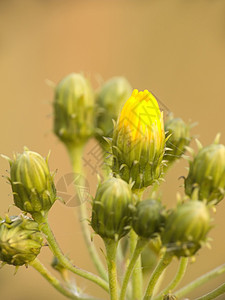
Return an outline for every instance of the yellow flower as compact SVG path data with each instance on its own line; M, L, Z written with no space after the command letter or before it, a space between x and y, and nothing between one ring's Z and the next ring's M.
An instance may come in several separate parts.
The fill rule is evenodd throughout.
M146 187L154 182L153 181L159 178L162 170L162 166L161 164L164 152L165 144L165 137L163 119L163 115L154 96L147 90L138 92L135 88L132 95L126 102L122 109L116 125L114 129L113 139L112 143L113 161L112 169L115 175L118 175L127 182L132 181L134 182L133 188L138 189Z

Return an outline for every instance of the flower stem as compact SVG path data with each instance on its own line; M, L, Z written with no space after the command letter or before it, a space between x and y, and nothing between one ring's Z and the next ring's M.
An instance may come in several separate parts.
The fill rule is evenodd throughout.
M120 296L120 300L125 300L126 292L129 281L131 275L137 260L139 257L142 251L149 241L148 239L139 238L137 242L136 247L133 253L133 255L125 273L121 290Z
M109 279L110 299L113 300L117 300L118 298L117 276L116 258L116 254L117 250L118 242L115 241L111 239L104 239L105 246L106 250L107 257L108 273Z
M152 299L154 291L155 286L162 273L170 263L172 260L173 256L169 253L166 252L162 258L160 260L158 264L154 270L150 278L149 284L148 284L144 298L144 300L148 300Z
M79 207L80 211L81 227L84 239L87 246L88 251L97 270L99 274L104 280L108 280L107 275L107 273L103 264L99 256L96 248L90 237L90 232L88 226L87 220L88 218L87 214L86 203L83 203L84 199L83 200L81 195L80 199L80 203L81 202ZM85 146L82 145L78 146L69 146L67 147L72 164L73 170L73 172L77 174L77 173L80 174L79 186L84 187L85 184L83 178L82 156L83 156L84 147ZM79 187L75 186L75 187L79 196Z
M136 263L134 267L132 278L132 288L133 300L137 300L141 299L142 295L143 284L142 281L143 281L142 277L142 273L141 258L142 257L138 256ZM132 259L136 246L138 237L134 230L132 229L130 233L130 255L131 259Z
M160 300L164 294L167 294L168 292L172 292L181 281L183 278L184 274L185 274L188 263L188 258L186 257L182 257L180 260L180 262L178 270L174 278L169 284L155 299L156 300Z
M139 300L142 298L143 288L143 277L142 270L141 257L139 256L136 261L136 263L134 267L132 278L132 292L133 296L132 300ZM133 229L131 229L130 234L130 259L132 259L137 243L138 237L136 233L135 233ZM143 189L141 190L138 189L133 191L133 192L137 197L139 202L141 199L144 191Z
M222 265L214 269L198 278L193 281L187 285L176 292L175 293L176 297L179 298L183 297L184 296L190 292L203 284L220 275L224 273L225 271L225 264Z
M225 283L219 286L219 287L205 295L198 298L195 300L209 300L214 299L219 296L225 293Z
M93 274L87 271L81 269L73 265L67 257L65 257L55 239L54 234L53 234L49 225L47 215L43 215L38 213L32 215L35 221L40 225L40 229L45 235L45 236L54 255L65 268L69 270L75 274L87 279L95 283L101 287L108 292L108 283L104 280L96 275Z
M52 286L62 294L68 298L76 300L82 299L83 300L89 300L94 298L88 297L80 297L76 295L71 291L63 287L59 280L54 277L44 266L36 257L36 259L28 264L31 266L39 272Z

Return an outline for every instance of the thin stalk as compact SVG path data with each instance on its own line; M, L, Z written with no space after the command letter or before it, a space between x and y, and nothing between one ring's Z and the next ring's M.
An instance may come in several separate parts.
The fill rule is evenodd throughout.
M123 282L120 295L120 300L125 300L125 299L127 288L129 281L131 275L137 260L139 257L142 251L149 241L148 239L139 238L135 249L133 255L127 268L126 272L124 276Z
M205 295L198 298L195 300L209 300L214 299L221 295L225 293L225 283L219 286L219 287Z
M103 279L107 281L108 279L106 270L99 256L96 248L90 237L90 231L89 229L87 220L88 218L86 206L86 203L83 203L82 199L80 199L81 202L79 208L80 209L80 213L81 227L84 239L90 256L99 274ZM81 175L79 182L79 186L80 186L84 187L84 183L82 178L84 173L83 171L82 160L83 153L84 149L83 145L79 146L69 146L67 147L72 164L73 172ZM77 187L75 186L77 190L77 194L79 195L79 191Z
M110 239L104 239L105 247L106 249L107 259L108 273L109 281L110 299L112 300L116 300L118 299L118 295L117 276L116 257L117 248L118 244L119 243L114 240Z
M52 232L48 222L48 218L47 215L42 215L37 213L32 215L34 219L40 226L40 230L44 233L50 247L50 248L54 255L65 268L69 270L75 274L80 276L95 283L101 287L108 292L109 291L108 284L106 281L96 275L93 274L89 272L79 268L78 267L73 265L70 260L66 257L65 257L56 241L53 233Z
M90 300L95 298L87 297L80 297L71 292L70 290L63 287L63 286L58 279L53 276L44 266L36 257L36 259L28 264L31 266L39 272L52 286L62 294L68 298L76 300Z
M148 284L144 298L144 300L148 300L152 299L154 293L154 289L156 285L158 280L163 272L170 263L172 260L173 256L169 253L166 252L162 258L160 260L158 264L154 270L150 278L149 284Z
M198 278L193 281L187 285L176 292L175 293L175 294L178 299L184 296L200 286L214 278L215 278L224 273L225 273L225 264L222 265L214 269Z
M143 277L142 270L141 257L139 256L136 261L136 264L135 264L132 276L132 293L133 297L132 300L139 300L142 298L143 288ZM135 250L138 238L137 234L135 233L133 229L132 229L130 233L130 259L132 259L133 254ZM139 190L134 190L133 193L138 197L138 201L140 201L142 197L144 190L144 189L141 190L137 189Z
M186 257L182 257L180 260L180 262L178 270L174 278L169 284L155 299L155 300L159 300L163 297L162 296L168 293L173 291L181 281L183 278L185 274L188 263L188 258Z

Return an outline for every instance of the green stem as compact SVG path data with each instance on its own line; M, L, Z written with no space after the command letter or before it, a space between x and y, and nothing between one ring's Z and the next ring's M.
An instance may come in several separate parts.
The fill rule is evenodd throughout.
M101 287L108 292L108 283L104 280L96 275L93 274L87 271L81 269L73 265L67 257L65 257L55 239L54 234L53 234L49 225L47 215L43 215L38 213L32 215L34 219L40 226L41 231L45 234L45 236L54 255L65 268L69 270L75 274L87 279L95 283Z
M88 218L86 206L86 203L82 203L82 199L80 199L81 203L80 207L79 205L80 211L81 227L84 239L87 246L88 251L97 270L99 274L103 279L107 281L108 280L106 271L104 266L99 256L94 244L91 240L90 235L90 233L87 220ZM84 149L83 145L79 146L69 146L67 147L72 164L74 174L75 173L77 173L81 175L79 182L79 186L80 186L84 187L84 183L82 178L83 176L82 158ZM75 186L77 190L77 194L79 195L79 191L77 187Z
M143 285L142 272L141 257L139 256L136 261L136 263L134 267L132 278L132 288L133 300L140 300L142 297ZM130 254L131 260L134 253L136 246L138 237L134 231L133 232L133 228L130 233Z
M163 295L167 294L168 292L172 292L175 288L181 281L183 278L184 274L185 274L188 263L188 258L186 257L182 257L180 261L179 267L177 272L174 278L169 284L155 299L155 300L159 300L161 299Z
M116 259L116 254L117 250L118 242L115 241L111 239L104 239L105 246L106 250L107 257L108 273L109 279L110 299L113 300L117 300L118 298L117 276Z
M132 292L133 296L132 300L139 300L142 298L143 288L143 279L142 268L141 257L139 256L136 261L136 264L135 264L132 276ZM133 254L135 250L138 238L137 234L132 230L131 229L130 236L130 259L132 259ZM140 201L142 197L144 190L144 189L141 190L137 189L139 190L134 190L133 193L138 197L138 201Z
M36 257L36 259L28 264L31 266L39 272L52 286L62 294L68 298L76 300L82 299L83 300L89 300L94 298L88 297L81 297L77 296L74 294L69 290L63 287L59 280L54 277L44 266Z
M203 284L220 275L224 273L225 271L225 264L222 265L214 269L198 278L193 281L187 285L176 292L175 295L178 297L176 298L180 298L184 296L190 292Z
M122 287L120 295L120 300L125 300L126 292L129 281L131 275L137 260L139 257L142 251L149 241L148 239L139 238L137 242L136 247L133 253L133 255L129 264L127 268L126 272L124 276Z
M158 280L163 272L170 263L172 260L173 256L170 254L166 252L159 262L152 274L144 297L144 300L148 300L152 299L154 291L155 286Z
M197 300L209 300L214 299L221 295L225 293L225 283L219 286L219 287L205 295L196 299Z

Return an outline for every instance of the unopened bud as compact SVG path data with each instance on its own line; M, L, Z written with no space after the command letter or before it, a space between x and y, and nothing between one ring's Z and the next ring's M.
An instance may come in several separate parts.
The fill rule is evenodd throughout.
M94 97L93 92L88 81L84 76L80 74L73 73L63 78L60 82L56 87L55 91L54 106L54 131L61 141L70 146L86 142L92 135L94 131Z
M213 201L217 203L223 199L225 194L225 145L215 143L201 149L190 164L189 174L185 180L185 193L191 197L193 193L197 191L197 198L200 200L205 200L209 202Z
M168 164L169 164L180 158L183 153L184 155L185 149L185 147L189 145L191 139L190 136L190 125L186 124L181 118L174 118L172 117L165 122L165 132L167 132L167 136L169 136L168 140L166 141L166 145L167 151L165 152L164 159L167 160Z
M207 234L211 227L210 224L210 217L208 209L206 205L200 201L190 200L187 202L179 204L177 208L171 213L166 221L165 229L162 235L162 240L163 244L167 249L169 251L178 257L183 256L192 256L199 250L206 239Z
M0 260L4 263L12 265L19 266L27 264L35 259L39 253L43 244L43 238L37 223L31 219L27 217L23 216L18 216L16 217L8 217L4 220L0 222Z
M96 195L93 201L91 225L95 232L103 238L107 238L117 240L124 236L129 232L131 228L132 208L133 196L130 187L127 183L120 179L116 178L111 178L99 185L97 190Z
M97 126L100 131L97 137L100 142L104 142L101 136L108 137L112 137L113 127L113 120L117 120L119 113L127 99L131 96L132 92L131 86L127 79L123 77L114 77L104 83L100 90L97 94L97 99L96 99L99 110L99 114L97 120Z
M138 236L145 238L153 238L162 231L165 221L165 214L164 209L162 205L159 201L151 199L147 199L140 202L136 205L136 209L134 214L133 217L133 221L132 223L134 231L136 232Z
M162 112L161 114L158 104L154 96L148 91L138 92L138 90L134 90L131 97L126 102L121 112L114 130L112 144L113 161L112 166L113 173L120 176L124 180L127 182L133 182L133 190L140 189L147 187L160 177L162 170L162 161L164 153L165 137Z
M12 187L14 200L15 205L25 212L33 213L38 212L47 212L52 206L56 199L56 190L54 185L53 176L49 170L48 164L48 160L46 160L39 154L35 152L25 149L23 153L15 156L13 160L9 159L10 165L10 182Z

